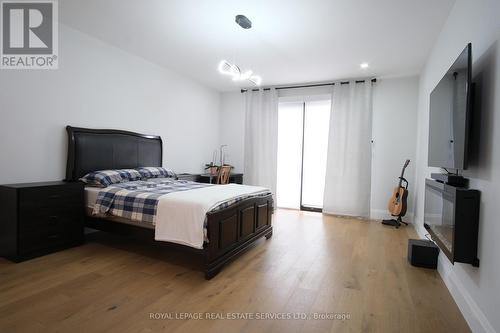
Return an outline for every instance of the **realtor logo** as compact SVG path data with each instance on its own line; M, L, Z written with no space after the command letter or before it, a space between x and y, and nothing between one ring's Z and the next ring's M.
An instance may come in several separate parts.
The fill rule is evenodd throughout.
M57 0L41 1L16 1L6 0L1 2L1 57L0 68L5 69L58 69L58 35L57 12Z

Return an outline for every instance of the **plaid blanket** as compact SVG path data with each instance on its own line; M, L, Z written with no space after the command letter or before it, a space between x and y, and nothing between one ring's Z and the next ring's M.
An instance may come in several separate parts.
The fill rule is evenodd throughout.
M104 215L106 214L114 216L121 217L134 221L139 221L153 223L156 212L159 197L169 193L188 190L210 186L214 184L205 184L182 180L176 180L165 178L152 178L147 180L136 181L114 184L100 191L99 191L93 211L93 215Z
M169 178L150 178L152 179L113 184L99 191L93 211L93 215L109 215L126 218L133 221L155 223L155 219L159 198L163 195L174 192L183 191L212 186L218 186L213 184L198 183L184 180L176 180ZM210 211L212 212L226 208L240 201L250 197L250 194L229 199L219 204ZM268 190L251 196L264 196L270 194Z

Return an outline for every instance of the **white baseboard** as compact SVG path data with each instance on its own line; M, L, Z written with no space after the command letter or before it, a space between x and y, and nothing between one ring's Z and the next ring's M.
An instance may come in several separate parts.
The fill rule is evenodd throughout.
M370 212L370 219L375 220L389 219L392 218L388 212L387 209L371 209ZM405 222L412 223L413 221L413 212L409 212L405 215L404 220Z
M438 260L438 271L442 279L449 291L469 326L472 332L485 333L495 333L495 330L477 304L455 274L453 266L444 255L441 251ZM425 229L417 225L413 226L421 238L425 238Z

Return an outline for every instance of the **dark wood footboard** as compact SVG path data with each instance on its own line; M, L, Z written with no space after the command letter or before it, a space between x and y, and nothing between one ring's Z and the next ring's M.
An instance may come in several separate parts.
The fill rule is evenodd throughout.
M235 258L239 254L249 247L254 242L261 237L265 236L269 239L272 235L272 225L273 203L272 195L250 198L242 201L236 205L227 208L223 210L207 214L207 229L209 242L205 244L205 276L208 280L217 274L224 264Z
M222 210L207 214L207 220L208 242L204 244L204 248L199 250L187 246L166 242L159 243L182 249L203 255L205 264L204 269L206 279L210 279L216 275L224 265L236 257L258 239L264 236L269 239L272 235L272 225L273 203L272 195L255 197L243 200ZM94 229L141 238L154 239L154 230L138 226L86 216L86 226Z

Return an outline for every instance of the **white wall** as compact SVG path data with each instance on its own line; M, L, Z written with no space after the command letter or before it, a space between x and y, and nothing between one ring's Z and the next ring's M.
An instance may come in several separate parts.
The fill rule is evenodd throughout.
M235 167L234 172L243 172L244 164L244 142L245 120L245 112L244 97L242 93L238 91L239 92L226 92L221 94L220 130L220 140L221 144L227 144L228 146L225 151L226 153L226 162L234 166Z
M445 256L440 255L438 269L470 326L474 332L489 332L500 331L500 317L498 313L500 306L500 265L498 260L500 252L500 226L498 222L500 190L500 111L500 52L499 48L500 26L500 2L496 0L457 0L438 38L421 75L419 92L417 168L416 227L422 237L425 232L423 228L424 194L425 178L429 176L431 169L427 167L429 106L429 94L468 42L472 42L473 66L473 76L479 87L475 112L475 128L480 148L476 149L470 164L470 170L465 172L465 176L471 178L470 187L481 190L480 225L478 255L481 261L479 269L469 265L459 264L451 265Z
M387 204L394 188L397 184L404 161L410 159L410 164L406 170L405 177L409 183L409 194L407 214L404 221L411 221L413 216L413 197L415 193L414 178L415 171L417 106L418 96L418 77L402 77L404 78L379 79L373 91L373 116L372 137L374 141L372 148L372 173L371 196L371 217L375 219L388 218Z
M387 209L387 203L399 176L405 159L410 158L412 162L407 170L406 177L410 183L410 200L407 220L411 220L413 214L414 176L415 171L413 163L415 158L418 84L418 77L395 78L379 79L374 88L373 105L373 138L374 138L372 167L371 214L373 218L384 218L388 216ZM244 95L239 92L222 93L221 102L221 142L228 145L229 163L235 166L236 171L243 171L244 147L244 128L245 122ZM331 87L326 89L303 90L280 90L280 96L288 98L298 95L329 93Z
M40 71L0 70L0 183L64 179L65 172L67 143L65 125L98 128L116 128L151 134L161 135L164 141L164 164L178 172L200 172L205 162L210 161L212 152L219 144L219 106L220 94L193 81L70 28L60 24L60 62L58 70Z

